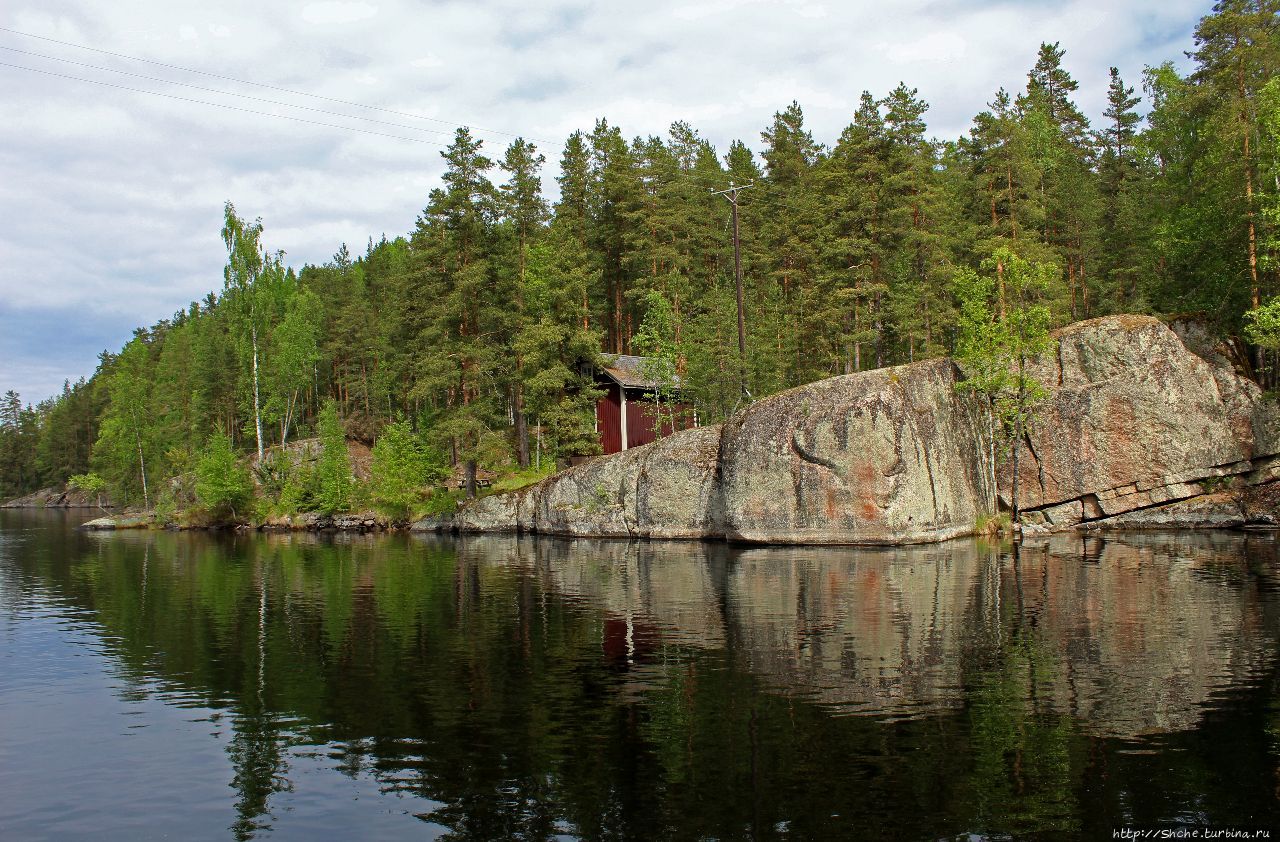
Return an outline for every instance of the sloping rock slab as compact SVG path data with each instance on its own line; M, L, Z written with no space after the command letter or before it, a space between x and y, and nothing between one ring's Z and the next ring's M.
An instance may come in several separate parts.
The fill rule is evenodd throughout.
M1246 521L1245 510L1239 495L1231 492L1209 493L1163 505L1129 511L1115 516L1090 522L1085 526L1089 529L1182 529L1232 528L1244 525Z
M1019 445L1019 505L1024 510L1042 509L1050 522L1053 507L1080 500L1083 519L1096 518L1113 524L1115 516L1201 495L1203 479L1249 472L1256 457L1270 455L1279 445L1275 407L1262 400L1257 385L1237 375L1225 356L1201 349L1194 354L1174 332L1157 319L1143 316L1114 316L1075 324L1056 332L1052 349L1030 364L1029 373L1051 392L1027 440ZM1000 471L1000 493L1007 504L1012 499L1012 460L1005 460Z
M439 533L453 531L453 515L430 515L410 524L409 531L415 533Z
M593 459L519 491L482 498L461 509L453 521L462 532L533 532L558 535L604 537L702 538L718 534L716 472L721 428L717 425L681 431L655 442L611 456Z
M972 533L979 518L991 514L992 491L984 456L988 451L985 416L977 401L957 391L958 371L950 360L940 359L824 380L759 401L726 423L719 458L724 511L724 532L730 540L787 544L864 544L930 542Z
M152 522L150 516L144 515L123 515L121 516L107 516L88 521L80 525L81 529L93 531L127 530L132 529L144 529L149 528Z

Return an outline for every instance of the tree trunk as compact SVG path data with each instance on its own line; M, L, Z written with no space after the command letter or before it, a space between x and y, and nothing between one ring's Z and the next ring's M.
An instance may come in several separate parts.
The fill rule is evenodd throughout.
M264 453L262 419L260 404L259 377L259 351L257 330L255 325L251 328L252 346L252 367L255 428L258 462L260 466L264 458Z
M518 462L520 469L528 468L530 463L530 455L528 437L527 420L524 410L523 384L518 381L514 384L513 391L514 417L517 446Z
M466 461L464 468L465 472L465 485L466 497L469 499L475 499L477 495L476 491L477 485L476 480L477 468L477 464L474 458Z
M135 422L135 439L139 455L141 479L144 496L144 507L150 510L149 495L144 454L140 439L140 435Z

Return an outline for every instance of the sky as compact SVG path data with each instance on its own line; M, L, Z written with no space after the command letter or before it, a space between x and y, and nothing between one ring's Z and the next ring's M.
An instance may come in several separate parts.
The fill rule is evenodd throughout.
M117 351L136 327L153 324L221 286L226 253L219 235L225 202L265 223L264 244L296 267L327 262L344 242L360 254L369 239L409 233L444 168L440 153L457 125L468 125L497 159L516 135L535 141L547 156L550 187L563 138L604 116L627 136L663 134L673 121L687 121L722 152L737 138L756 149L773 114L797 99L817 141L830 145L851 120L863 89L880 97L904 81L932 106L926 117L933 136L956 139L999 88L1021 90L1041 42L1061 42L1065 66L1081 84L1076 101L1096 121L1104 110L1109 66L1140 90L1142 67L1171 60L1185 69L1195 23L1210 10L1210 0L1010 0L1001 3L954 0L649 0L643 3L518 0L343 0L193 3L152 0L6 0L0 13L0 389L14 389L33 404L94 371L101 350Z

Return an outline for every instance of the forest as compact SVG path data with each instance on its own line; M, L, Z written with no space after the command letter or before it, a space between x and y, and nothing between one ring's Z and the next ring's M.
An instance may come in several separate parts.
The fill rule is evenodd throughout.
M665 137L633 137L604 118L564 140L554 189L544 183L545 154L525 139L493 151L463 127L443 154L447 169L408 234L369 241L360 254L341 243L329 263L292 268L270 244L269 231L227 202L223 231L228 263L215 292L136 334L119 351L103 352L94 375L33 406L11 390L0 401L0 500L93 472L118 500L150 504L211 454L258 457L259 482L297 505L314 504L320 479L302 490L264 480L270 449L327 431L373 444L389 436L420 470L513 470L595 450L591 367L602 353L633 353L670 361L703 423L718 422L750 400L820 378L952 353L958 338L957 274L992 269L992 255L1011 254L1054 270L1040 301L1057 325L1112 313L1199 314L1226 336L1260 323L1280 284L1280 0L1222 0L1199 22L1186 76L1169 61L1130 81L1110 67L1106 110L1090 119L1074 102L1079 82L1064 69L1062 44L1042 43L1023 85L996 91L962 138L932 139L924 122L929 106L905 83L888 92L866 92L839 138L815 139L796 101L778 111L761 133L757 152L740 140L719 151L687 123L675 122ZM1253 331L1248 365L1264 387L1277 385L1276 346L1265 331ZM732 208L722 191L736 185L746 355L739 357Z

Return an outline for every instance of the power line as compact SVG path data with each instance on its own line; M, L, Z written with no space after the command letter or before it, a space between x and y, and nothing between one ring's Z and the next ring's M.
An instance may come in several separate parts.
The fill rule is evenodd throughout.
M243 84L345 105L377 111L407 118L432 122L455 127L460 125L472 130L510 137L522 137L514 133L480 127L462 122L424 116L373 105L331 97L216 73L111 51L0 26L0 32L26 37L124 59ZM524 138L557 147L550 141L530 137Z
M402 124L306 106L239 93L200 86L159 77L149 76L119 69L100 66L58 57L41 54L0 45L0 49L28 56L71 64L89 69L114 73L141 79L169 84L209 93L231 96L254 101L338 117L362 120L373 123L411 131L448 135L448 131L410 126Z
M8 63L0 62L0 67L7 67L60 78L89 83L111 88L156 96L179 101L212 106L245 113L282 119L318 126L357 132L377 136L444 147L446 144L421 138L408 137L354 127L316 121L294 116L260 111L222 103L212 102L126 86Z

